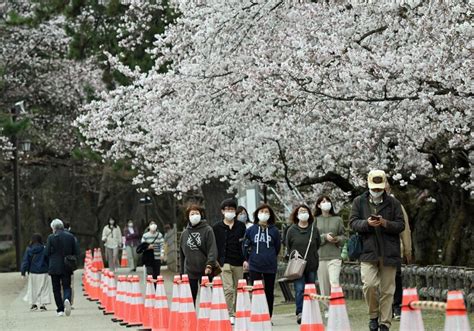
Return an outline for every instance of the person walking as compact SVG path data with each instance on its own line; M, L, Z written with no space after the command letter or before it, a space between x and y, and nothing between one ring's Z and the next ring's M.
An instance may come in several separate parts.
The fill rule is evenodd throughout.
M128 261L128 266L132 272L136 271L138 257L136 249L140 241L140 236L137 229L134 225L133 220L129 219L127 225L124 229L124 235L125 239L124 244L127 255Z
M46 254L49 260L48 272L51 277L54 297L57 308L57 315L61 317L65 315L68 316L71 314L71 276L74 270L70 270L65 263L65 257L72 256L78 257L76 241L73 235L66 231L64 231L64 225L62 221L58 219L54 219L50 225L53 233L48 236L46 248Z
M401 205L404 220L405 228L400 235L401 247L400 246L402 260L405 259L406 263L410 265L412 258L412 249L411 232L408 215L403 205ZM397 270L395 280L395 291L393 301L392 309L393 315L393 319L400 320L401 316L401 309L403 289L402 280L401 264L397 265ZM394 195L392 194L390 185L387 180L385 188L386 193L394 198Z
M236 210L236 216L237 220L245 224L246 228L247 229L253 225L253 223L249 216L249 214L244 206L238 206Z
M47 310L46 305L51 303L51 294L52 290L51 281L48 275L48 259L41 235L35 232L32 236L28 247L25 252L21 266L21 275L24 280L28 272L28 281L27 292L24 299L30 303L30 311L34 311L38 310L43 311Z
M106 258L108 264L108 268L115 273L116 267L120 266L118 259L119 248L121 247L122 243L122 236L121 232L120 227L117 226L116 221L112 218L110 218L107 225L103 228L102 235L102 240L104 244L105 248Z
M257 280L263 280L265 293L271 317L273 312L274 292L274 288L277 269L277 259L281 246L281 241L280 234L275 225L276 219L275 214L271 207L267 204L263 204L255 210L253 215L254 219L254 225L246 230L243 246L243 252L245 260L244 265L244 269L248 269L251 283Z
M157 225L155 221L150 221L148 228L148 231L144 233L140 242L150 244L143 254L143 263L146 269L146 275L152 275L153 279L157 279L160 274L161 268L161 262L164 258L164 249L163 245L164 241L163 235L158 231Z
M342 249L346 239L344 225L342 219L335 214L333 205L330 197L326 195L322 195L317 200L315 206L315 215L320 235L321 245L319 249L319 261L318 278L321 295L330 296L331 291L331 287L340 285L339 278L342 265L342 259L341 257ZM325 316L327 319L329 306L323 302L325 309Z
M223 220L215 224L213 228L215 238L218 252L218 262L222 267L222 278L225 296L231 323L233 326L235 319L235 308L236 292L239 279L243 279L243 264L244 260L242 250L242 243L246 230L244 223L236 220L236 212L237 204L234 199L227 199L221 202L221 212L223 216Z
M292 224L289 228L286 235L286 246L291 257L296 254L304 258L306 262L305 268L301 278L294 280L295 296L297 323L301 324L303 301L303 297L305 284L315 283L316 278L316 274L318 270L318 251L320 244L320 237L318 229L314 223L314 219L309 207L307 205L301 204L294 209L290 216Z
M361 275L364 296L369 312L369 330L373 331L377 330L385 331L390 329L392 318L392 306L395 289L395 279L397 266L401 263L400 240L400 234L404 229L403 212L399 201L388 195L384 191L387 180L385 172L381 170L371 170L368 175L368 191L355 198L352 205L350 220L350 227L361 235L363 251L359 259L361 263Z
M182 274L188 274L194 305L195 303L201 278L204 275L210 276L212 282L212 269L216 266L217 260L217 248L214 233L212 228L205 219L204 209L197 205L193 204L186 209L185 214L185 218L188 224L181 234L180 243L180 269Z

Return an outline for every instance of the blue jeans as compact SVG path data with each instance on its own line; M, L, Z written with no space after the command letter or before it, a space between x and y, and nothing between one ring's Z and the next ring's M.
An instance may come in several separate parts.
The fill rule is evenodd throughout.
M305 271L302 277L294 281L295 294L296 308L296 316L300 313L302 313L303 303L304 292L305 284L310 283L315 283L316 276L316 272L312 271Z

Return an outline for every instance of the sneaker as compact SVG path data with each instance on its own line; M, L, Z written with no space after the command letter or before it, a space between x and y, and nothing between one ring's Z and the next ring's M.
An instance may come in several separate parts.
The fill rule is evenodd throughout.
M369 330L372 331L378 331L379 329L379 327L378 318L373 318L375 319L370 319L369 324Z
M58 312L57 313L58 318L59 317L63 317L64 316L64 312L62 311Z
M34 304L30 307L30 311L34 311L38 310L38 306L35 304Z
M71 305L69 300L67 298L64 302L65 315L68 316L70 316L71 312Z
M302 313L299 313L297 316L297 321L296 319L297 323L297 324L301 324L302 318Z
M231 325L234 325L235 321L235 317L233 315L232 317L231 315L230 320Z
M47 308L43 305L41 306L40 307L40 311L45 312L43 311L47 311Z
M386 325L382 324L380 325L380 329L378 330L383 331L389 331L389 329Z
M400 321L401 315L401 309L399 308L394 308L393 311L393 319L398 321L399 319Z

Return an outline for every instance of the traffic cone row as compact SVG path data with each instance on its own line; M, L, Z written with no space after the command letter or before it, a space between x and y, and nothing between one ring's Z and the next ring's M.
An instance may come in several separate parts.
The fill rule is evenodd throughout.
M168 301L164 285L164 281L162 276L158 276L157 280L157 284L155 294L155 298L153 314L152 323L152 331L164 331L168 330L169 320L169 316L170 314L168 306Z
M96 248L94 249L93 260L93 266L98 270L102 270L104 267L104 263L102 257L101 250L100 248Z
M153 280L152 276L148 275L150 276L147 276L146 285L145 297L143 315L143 328L147 329L151 329L152 327L153 312L155 300L155 292Z

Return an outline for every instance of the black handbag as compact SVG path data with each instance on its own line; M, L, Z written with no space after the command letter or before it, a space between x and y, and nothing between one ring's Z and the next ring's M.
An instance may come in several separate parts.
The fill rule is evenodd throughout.
M154 249L148 249L149 245L153 245L158 238L159 237L158 232L156 236L152 243L148 243L144 242L141 243L137 246L136 251L138 254L142 254L142 261L143 265L148 266L152 265L154 260Z
M72 272L78 269L77 258L75 255L66 255L64 258L64 262L65 268L71 272Z

